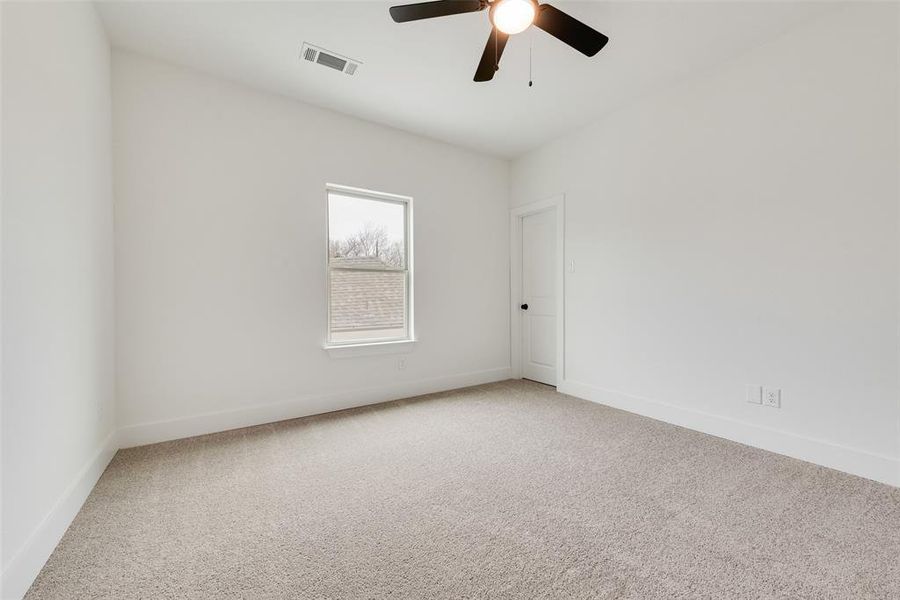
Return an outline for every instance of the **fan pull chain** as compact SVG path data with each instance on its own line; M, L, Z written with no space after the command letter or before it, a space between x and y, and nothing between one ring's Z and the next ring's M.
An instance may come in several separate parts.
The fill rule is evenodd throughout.
M528 86L531 87L533 86L532 68L533 39L534 36L533 31L533 27L529 33L529 79Z

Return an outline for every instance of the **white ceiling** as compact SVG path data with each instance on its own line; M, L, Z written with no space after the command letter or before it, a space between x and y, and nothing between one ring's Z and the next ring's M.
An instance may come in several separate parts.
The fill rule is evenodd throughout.
M835 5L815 2L580 2L553 0L553 4L611 37L607 47L590 60L535 27L510 39L499 70L492 82L478 83L471 81L490 29L487 11L395 25L388 15L388 7L396 2L315 1L311 2L103 2L98 7L113 45L201 70L330 109L502 157L514 157L592 121L623 104L688 75L709 68L765 41ZM298 59L303 40L365 63L353 77ZM534 87L528 88L529 44L533 43Z

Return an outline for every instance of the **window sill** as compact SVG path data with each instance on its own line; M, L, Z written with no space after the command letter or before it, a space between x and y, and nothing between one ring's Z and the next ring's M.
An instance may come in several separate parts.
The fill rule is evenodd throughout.
M415 345L416 339L410 340L402 340L379 342L372 342L352 344L324 344L323 349L333 358L345 358L363 356L410 353Z

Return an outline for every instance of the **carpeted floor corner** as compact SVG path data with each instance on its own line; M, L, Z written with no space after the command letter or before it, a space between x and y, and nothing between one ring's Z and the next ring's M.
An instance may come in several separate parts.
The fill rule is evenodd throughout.
M377 406L119 451L27 595L26 599L191 599L443 598L754 599L900 599L900 490L556 393L552 388L524 381L509 381Z

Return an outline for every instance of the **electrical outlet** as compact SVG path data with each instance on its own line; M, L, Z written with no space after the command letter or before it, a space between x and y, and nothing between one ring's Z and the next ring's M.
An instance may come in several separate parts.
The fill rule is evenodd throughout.
M575 263L574 259L572 259L567 262L567 270L570 274L575 272Z
M747 402L750 403L760 405L762 404L763 391L762 386L756 385L747 385L746 394Z
M406 359L401 357L398 361L397 366L398 370L402 371L406 369Z
M781 408L781 390L777 388L766 388L763 393L763 405L777 408Z

